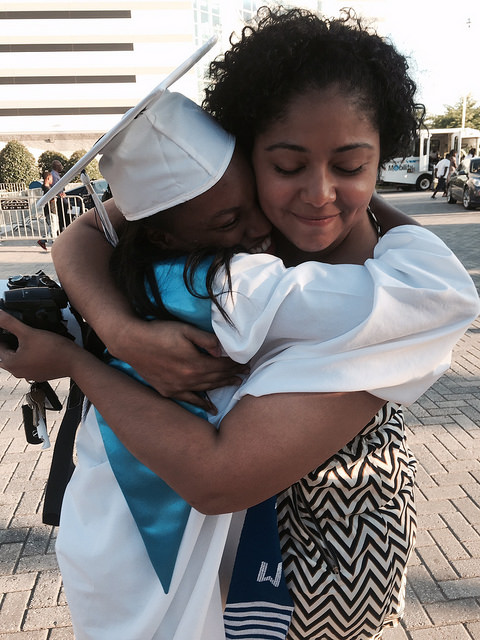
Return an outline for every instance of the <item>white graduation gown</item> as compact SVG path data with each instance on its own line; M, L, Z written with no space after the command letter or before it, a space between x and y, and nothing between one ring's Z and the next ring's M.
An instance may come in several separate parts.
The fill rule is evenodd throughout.
M244 394L261 395L278 392L368 389L382 398L412 403L448 368L452 347L479 312L478 296L469 275L445 245L430 232L412 225L389 231L378 243L374 258L363 265L323 265L316 262L285 270L281 262L272 256L242 255L235 258L232 266L233 296L225 296L225 307L235 327L227 324L213 305L214 327L227 353L241 362L254 357L251 375L239 389L232 405ZM89 411L78 437L78 464L65 495L57 544L58 555L77 640L224 640L221 597L218 576L222 554L229 532L231 515L204 516L192 510L179 552L169 593L165 594L147 556L143 542L109 465L93 409Z

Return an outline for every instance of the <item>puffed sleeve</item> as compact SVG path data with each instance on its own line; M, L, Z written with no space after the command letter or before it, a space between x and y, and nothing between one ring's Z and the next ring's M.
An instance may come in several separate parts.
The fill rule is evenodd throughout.
M405 225L391 230L378 242L374 254L364 265L331 265L309 261L293 268L285 268L280 259L266 255L238 255L231 265L232 293L220 293L220 300L231 320L231 324L212 306L214 330L228 355L239 362L251 362L251 374L237 392L237 399L247 394L258 396L286 392L325 392L365 390L384 399L409 405L425 392L449 368L453 347L480 311L477 291L468 273L448 247L436 236L422 227ZM217 288L221 291L225 281L218 277Z

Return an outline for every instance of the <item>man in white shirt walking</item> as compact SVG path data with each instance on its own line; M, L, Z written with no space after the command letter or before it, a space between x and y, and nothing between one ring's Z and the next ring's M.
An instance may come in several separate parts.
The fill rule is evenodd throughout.
M442 190L442 191L445 196L446 188L446 179L449 171L450 165L450 154L449 154L437 163L435 167L435 172L437 179L437 184L433 193L431 197L434 199L438 191Z

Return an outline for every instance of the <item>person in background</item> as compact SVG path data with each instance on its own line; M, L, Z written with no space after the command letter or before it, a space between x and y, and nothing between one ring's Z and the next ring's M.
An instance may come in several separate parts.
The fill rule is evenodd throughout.
M457 168L457 162L455 149L452 149L449 155L450 163L447 175L445 187L443 195L443 197L446 197L447 195L448 184L454 172L456 172Z
M437 193L441 190L444 197L446 194L446 182L447 178L450 168L450 155L450 151L443 159L439 161L435 167L435 173L437 180L437 184L431 198L435 198Z
M53 180L51 172L45 169L43 176L42 190L44 194L48 192L52 185L52 180ZM50 203L47 203L44 207L44 213L47 230L47 235L51 236ZM44 237L38 240L37 239L37 244L45 251L47 251L47 237Z
M72 218L68 211L69 207L68 204L68 200L64 191L62 191L56 198L55 202L56 204L56 211L58 218L59 229L61 233L71 222ZM63 169L63 165L59 160L55 159L52 163L51 175L52 177L51 187L55 185L60 179Z
M460 164L460 168L468 171L469 167L469 161L474 158L476 153L476 149L475 148L471 148L467 154L462 158Z
M471 148L465 158L467 160L471 159L474 157L475 157L476 150L475 148Z
M61 162L57 159L56 159L52 161L51 172L51 182L50 187L54 185L60 180L62 172L63 172L63 166ZM62 191L63 195L65 194Z
M61 192L54 201L44 207L45 216L50 236L52 235L51 228L51 215L58 215L58 227L61 232L67 225L68 207L68 203L65 196L65 192ZM43 188L44 193L48 192L60 179L63 171L63 166L59 159L53 159L51 167L51 171L44 171ZM43 250L47 251L47 238L42 238L36 242Z

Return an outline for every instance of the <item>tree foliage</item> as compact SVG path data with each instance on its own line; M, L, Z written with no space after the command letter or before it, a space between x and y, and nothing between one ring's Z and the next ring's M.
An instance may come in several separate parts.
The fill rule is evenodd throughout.
M77 150L68 158L63 154L57 151L51 150L45 151L41 153L36 163L34 156L23 144L16 140L12 140L6 144L4 148L0 151L0 183L16 183L23 182L28 185L35 180L42 180L45 173L50 171L54 160L60 161L63 166L64 172L68 171L86 152L85 150ZM102 177L99 169L98 162L95 158L87 167L86 170L91 180L98 179ZM81 179L77 176L71 182L76 182Z
M40 173L43 176L45 172L49 172L51 170L53 161L58 159L64 167L68 161L66 156L59 152L50 150L51 151L45 151L39 156L38 161L38 165Z
M40 178L34 156L31 153L23 144L16 140L12 140L7 143L0 152L0 183L15 183L23 182L27 184Z
M446 105L446 110L444 114L429 117L427 124L431 128L453 128L462 127L463 98L461 99L453 106ZM480 107L469 94L466 99L466 110L465 127L470 127L476 129L480 129Z
M88 175L91 180L98 179L102 177L99 169L98 162L95 158L87 165L86 170ZM64 170L65 172L75 165L77 161L85 155L86 151L82 149L76 151L71 155L69 159L64 165ZM79 176L75 177L77 178L72 179L72 182L76 182L80 180Z
M43 175L45 171L50 171L53 160L59 160L62 164L64 173L74 166L79 159L87 152L84 149L76 151L68 158L61 153L54 151L45 151L39 156L38 161L39 169L42 175ZM102 177L98 166L98 162L95 158L87 167L86 170L91 180L97 179ZM70 182L80 182L80 177L76 176Z

